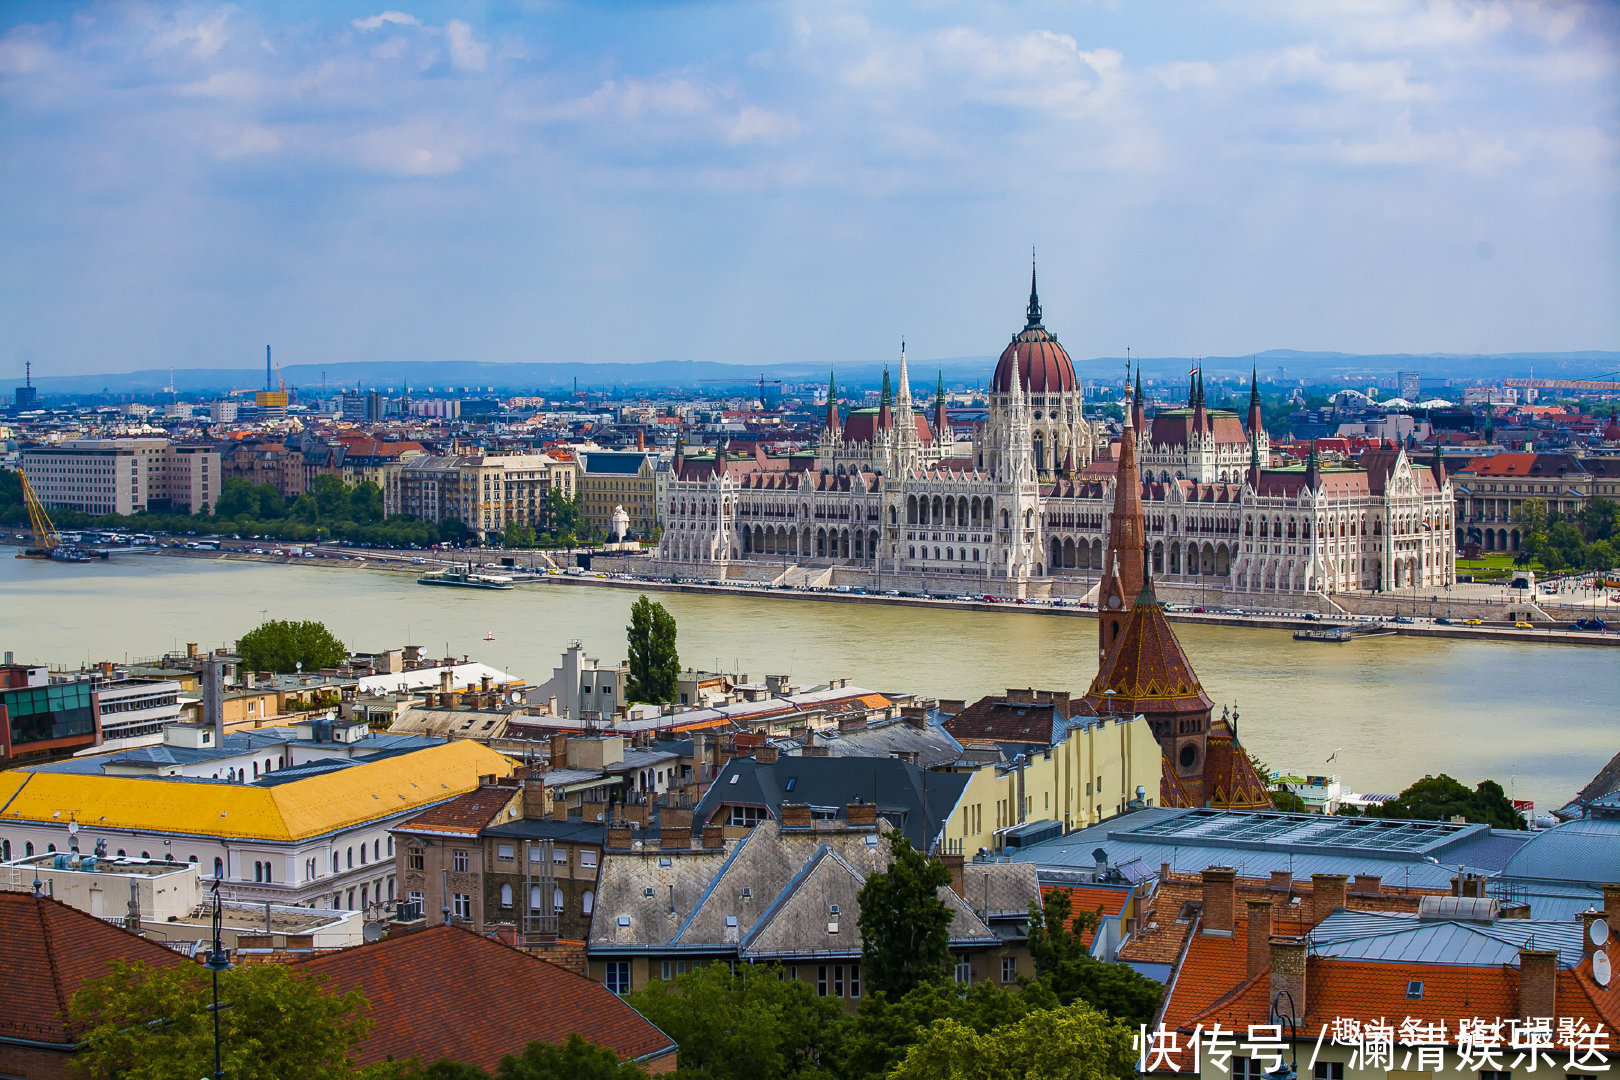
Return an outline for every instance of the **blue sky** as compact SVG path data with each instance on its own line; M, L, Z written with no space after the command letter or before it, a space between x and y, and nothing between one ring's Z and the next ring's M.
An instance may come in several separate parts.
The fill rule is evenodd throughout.
M1044 3L678 3L77 5L11 1L0 12L0 376L9 380L31 358L38 374L261 364L266 341L286 364L353 360L863 362L891 357L904 333L916 358L993 354L1020 325L1031 246L1038 247L1045 319L1075 356L1237 354L1274 347L1372 352L1571 350L1620 347L1620 10L1612 4L1367 0Z

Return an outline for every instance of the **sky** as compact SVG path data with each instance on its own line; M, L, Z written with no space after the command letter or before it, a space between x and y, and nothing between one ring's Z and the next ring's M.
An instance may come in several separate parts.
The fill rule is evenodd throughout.
M8 0L0 19L0 377L121 371L172 366L261 368L267 342L282 362L669 360L869 364L896 355L903 335L914 359L995 354L1022 325L1033 249L1047 324L1075 357L1237 355L1270 348L1373 352L1544 352L1620 348L1620 4L1438 0L1142 0L1138 2L420 3L83 4Z

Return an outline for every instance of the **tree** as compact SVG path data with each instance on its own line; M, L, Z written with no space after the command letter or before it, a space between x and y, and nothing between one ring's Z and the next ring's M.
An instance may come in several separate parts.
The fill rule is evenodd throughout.
M1079 1000L1105 1014L1135 1027L1151 1022L1162 998L1163 986L1126 965L1101 962L1091 956L1082 936L1087 930L1096 931L1102 910L1072 915L1069 891L1061 888L1047 890L1042 907L1031 905L1029 947L1038 979L1049 988L1063 1006Z
M801 1080L833 1076L824 1066L849 1022L834 998L817 996L808 985L795 979L784 979L780 967L742 964L734 974L727 964L713 963L677 976L672 982L656 981L628 995L626 1001L679 1045L681 1073L713 1080Z
M1578 515L1583 533L1587 541L1593 543L1612 540L1615 535L1617 504L1612 500L1600 498L1589 499Z
M1470 822L1488 824L1495 828L1526 829L1524 819L1513 807L1499 783L1492 780L1481 781L1473 791L1443 772L1438 776L1427 775L1401 792L1397 799L1369 809L1365 815L1371 817L1428 820L1448 820L1457 815Z
M81 1080L190 1080L213 1075L214 1047L211 977L206 967L189 964L159 970L114 960L110 974L85 983L70 1002L69 1021L83 1029L83 1051L74 1057L73 1070ZM357 990L339 996L323 991L324 978L301 975L285 965L269 963L231 968L219 975L221 1040L223 1072L234 1080L277 1080L294 1076L310 1080L346 1080L353 1075L350 1055L372 1030L365 997Z
M1030 1012L1058 1007L1057 998L1039 981L1017 988L1008 988L987 980L968 986L947 980L925 982L895 1001L879 991L864 995L852 1028L844 1042L842 1056L835 1071L843 1078L880 1080L888 1075L933 1021L950 1018L981 1035L1018 1020Z
M521 1054L504 1056L496 1069L495 1080L639 1080L648 1074L634 1062L620 1062L613 1050L590 1043L576 1033L571 1033L565 1046L558 1046L542 1041L531 1042ZM444 1080L462 1080L462 1077L448 1077Z
M887 870L870 875L858 894L863 975L868 988L898 999L920 984L946 977L951 961L949 942L950 909L938 895L938 890L951 884L951 875L942 863L929 860L896 831L888 833L894 858Z
M1599 540L1588 545L1585 553L1584 568L1590 570L1608 570L1620 564L1620 555L1609 540Z
M643 594L632 606L630 623L627 629L629 657L629 678L627 693L629 702L666 703L674 700L680 672L680 664L676 645L677 631L675 619L661 603L653 602Z
M299 670L314 671L342 664L349 656L348 648L319 621L269 620L241 637L236 646L246 670L290 673Z
M954 1019L940 1019L927 1028L890 1076L892 1080L1094 1080L1135 1078L1137 1061L1132 1030L1119 1020L1111 1020L1080 1002L1055 1009L1032 1012L1015 1022L981 1035Z
M368 480L354 486L348 493L348 509L350 519L359 524L370 524L382 521L384 517L384 506L382 489L374 482Z
M505 526L502 541L502 546L510 549L531 548L535 545L536 537L535 530L531 525L511 519Z

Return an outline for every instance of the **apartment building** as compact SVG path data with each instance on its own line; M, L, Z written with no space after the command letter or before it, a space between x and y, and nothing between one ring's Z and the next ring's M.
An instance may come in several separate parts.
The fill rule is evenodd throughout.
M195 513L213 505L222 484L220 454L208 445L175 444L162 438L77 440L60 445L24 448L20 455L21 468L44 505L95 514L127 514L162 509Z
M658 520L658 486L655 470L656 457L644 452L585 451L580 454L582 469L578 480L584 516L605 535L611 538L614 533L613 514L621 505L628 517L630 535L643 538L652 536Z
M499 536L510 522L517 522L542 530L548 526L548 494L555 488L571 499L578 489L578 464L559 460L547 454L487 454L414 457L388 476L384 491L385 513L404 514L423 521L458 520L480 538Z

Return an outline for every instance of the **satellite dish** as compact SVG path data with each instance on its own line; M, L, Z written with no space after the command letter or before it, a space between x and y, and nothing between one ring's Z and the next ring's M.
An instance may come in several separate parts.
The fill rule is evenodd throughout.
M1593 945L1601 947L1605 944L1609 937L1609 928L1607 922L1600 918L1593 921L1589 929L1589 936Z
M1611 964L1605 952L1598 952L1593 955L1592 967L1594 980L1602 987L1608 987L1611 977Z
M382 925L378 922L373 921L365 924L363 930L363 938L366 943L374 943L380 940L383 935L383 930Z

